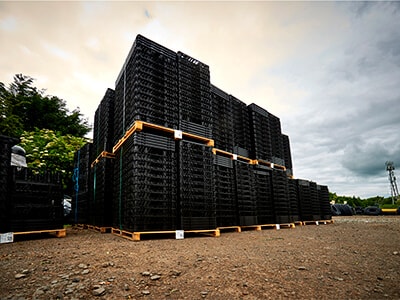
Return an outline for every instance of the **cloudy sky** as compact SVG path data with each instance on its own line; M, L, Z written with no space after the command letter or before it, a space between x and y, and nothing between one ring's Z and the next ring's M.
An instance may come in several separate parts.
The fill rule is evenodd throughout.
M71 110L77 107L92 123L95 111L107 88L114 88L117 76L137 34L141 34L175 51L182 51L210 66L212 83L248 104L255 102L280 118L283 132L290 136L295 177L312 180L329 186L329 190L340 195L367 197L379 195L387 196L391 193L384 162L393 161L400 171L400 2L283 2L115 2L111 1L95 2L0 2L0 81L9 85L17 72L36 78L35 87L47 89L46 93L64 99Z

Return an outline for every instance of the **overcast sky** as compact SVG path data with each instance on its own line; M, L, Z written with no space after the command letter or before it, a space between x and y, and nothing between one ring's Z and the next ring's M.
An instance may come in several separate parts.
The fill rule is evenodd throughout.
M116 79L137 34L141 34L175 51L182 51L210 66L211 83L249 104L254 102L280 118L283 132L290 137L295 177L314 181L328 186L331 191L341 195L366 197L391 195L385 164L387 160L393 161L400 172L400 2L149 2L79 2L0 2L0 81L8 85L18 72L36 78L35 87L48 89L45 93L63 98L71 111L77 106L92 123L95 111L107 88L114 88Z

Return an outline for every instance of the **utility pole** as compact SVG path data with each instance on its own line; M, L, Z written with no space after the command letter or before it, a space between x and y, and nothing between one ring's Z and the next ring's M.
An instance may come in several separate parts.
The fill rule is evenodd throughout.
M393 204L394 204L395 199L397 200L399 193L396 182L396 178L394 174L395 166L394 168L394 163L391 161L386 161L385 166L386 164L386 170L388 171L388 175L391 188L392 205Z

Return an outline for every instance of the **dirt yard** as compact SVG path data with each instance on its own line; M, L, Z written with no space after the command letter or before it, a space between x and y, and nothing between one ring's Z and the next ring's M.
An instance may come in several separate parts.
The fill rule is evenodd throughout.
M194 237L181 240L167 239L132 241L108 233L102 234L96 231L84 229L68 229L66 238L32 235L21 237L14 242L0 245L0 299L400 299L400 216L353 217L334 217L334 224L297 226L291 229L267 229L260 231L222 232L220 237Z

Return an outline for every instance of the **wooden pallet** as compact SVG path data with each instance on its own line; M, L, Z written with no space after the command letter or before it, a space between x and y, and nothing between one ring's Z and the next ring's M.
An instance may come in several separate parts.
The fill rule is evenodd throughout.
M216 228L221 232L223 231L227 232L225 231L241 232L241 227L239 226L228 226L224 227L220 227Z
M318 220L316 221L302 221L302 225L323 225L330 224L334 223L334 220Z
M41 230L31 231L17 232L13 232L13 235L22 235L33 234L37 234L46 233L55 234L55 236L59 238L64 237L66 237L66 229L56 229L52 230Z
M241 227L242 230L251 230L260 231L264 229L270 228L271 229L276 229L278 230L282 228L295 228L295 223L285 223L281 224L262 224L258 225L242 226Z
M110 227L102 227L90 225L86 225L86 228L92 230L102 233L110 233L112 228Z
M141 236L146 235L156 237L161 237L159 236L167 237L176 238L177 231L155 231L135 232L131 232L115 228L111 228L111 233L118 236L131 240L135 241L139 241L141 240ZM219 237L220 233L219 229L214 229L212 230L193 230L183 231L185 235L205 235L215 237Z
M99 163L102 158L115 158L115 154L104 151L102 151L99 155L91 164L91 168L92 168L98 163Z
M208 138L193 134L179 131L179 134L176 133L178 132L174 129L154 124L138 120L136 120L132 126L126 131L124 135L117 143L113 148L114 155L118 150L131 135L135 132L139 132L146 128L147 128L170 134L172 136L176 139L180 139L184 138L191 139L208 146L213 147L214 145L214 140Z

